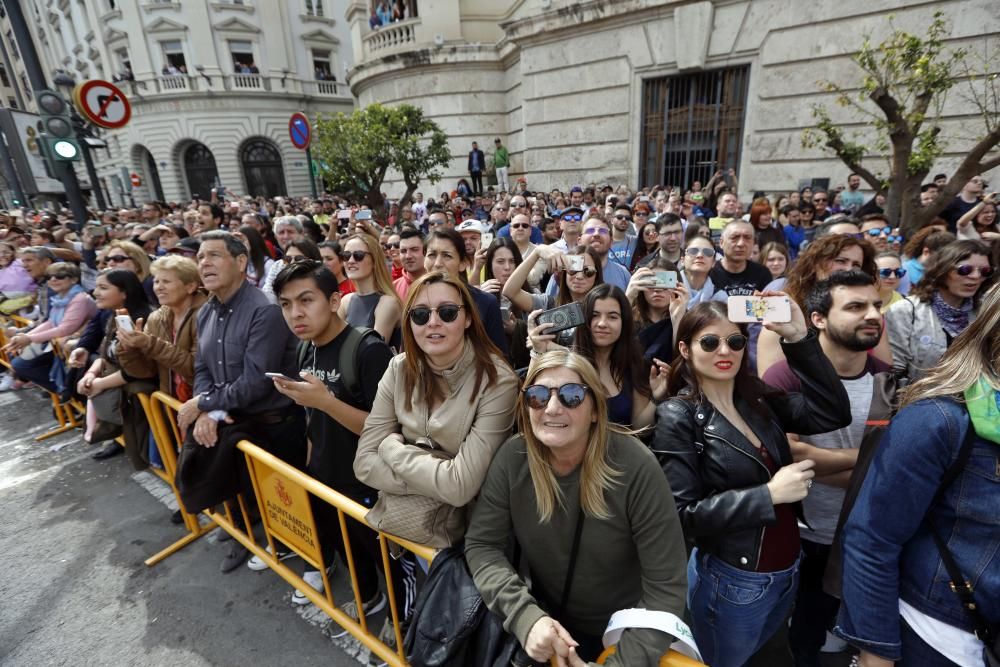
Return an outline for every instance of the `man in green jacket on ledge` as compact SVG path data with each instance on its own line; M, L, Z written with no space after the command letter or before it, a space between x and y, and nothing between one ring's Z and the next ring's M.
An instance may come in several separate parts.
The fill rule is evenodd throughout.
M508 149L503 146L500 138L496 138L495 143L494 166L495 166L499 192L508 192L509 194L510 190L508 179L508 170L510 163Z

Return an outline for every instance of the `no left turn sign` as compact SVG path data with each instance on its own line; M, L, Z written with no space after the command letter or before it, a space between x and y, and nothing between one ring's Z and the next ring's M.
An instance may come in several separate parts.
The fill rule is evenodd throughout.
M74 101L81 114L88 120L94 124L109 129L117 129L126 125L131 118L131 106L127 98L119 88L110 82L99 80L91 80L77 85L73 95Z

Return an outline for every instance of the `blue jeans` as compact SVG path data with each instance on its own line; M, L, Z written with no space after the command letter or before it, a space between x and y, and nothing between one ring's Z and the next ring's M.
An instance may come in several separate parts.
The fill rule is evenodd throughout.
M53 353L49 352L40 355L30 360L25 360L17 356L10 361L14 373L19 379L31 382L52 392L59 392L55 385L49 378L53 363L54 357Z
M924 641L905 621L900 618L901 629L900 634L902 646L902 659L895 664L899 667L958 667L958 665L941 654Z
M771 637L787 619L796 594L799 574L799 561L786 570L766 573L740 570L709 554L703 554L696 548L692 553L688 565L688 605L691 615L693 634L704 661L713 667L739 667L745 664Z

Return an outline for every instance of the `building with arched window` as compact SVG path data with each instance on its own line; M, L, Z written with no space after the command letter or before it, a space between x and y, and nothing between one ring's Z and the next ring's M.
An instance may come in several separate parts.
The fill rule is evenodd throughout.
M209 198L212 188L223 186L230 195L308 195L310 175L304 152L293 147L288 136L289 115L300 110L312 119L318 114L352 110L355 103L344 80L353 59L345 16L348 0L185 0L181 2L151 2L34 0L22 3L44 68L50 78L57 70L69 73L77 82L93 79L115 80L128 96L134 109L130 123L121 130L102 132L108 149L93 150L101 188L114 206L151 199L177 201L193 197ZM130 192L130 175L137 175L140 185Z
M938 10L949 23L946 46L970 49L973 63L992 61L1000 28L1000 4L993 0L803 2L799 0L434 0L387 24L371 13L386 4L380 0L353 1L348 9L355 63L348 78L360 106L406 102L419 106L447 133L453 158L439 190L453 190L458 178L468 177L467 159L473 140L485 151L489 168L495 138L500 138L510 153L510 182L524 176L531 191L610 182L637 187L660 184L688 187L698 179L704 184L716 170L737 169L741 195L798 188L802 179L845 183L848 168L819 147L803 148L802 132L815 124L811 105L821 102L832 108L835 120L849 122L848 134L866 129L867 119L851 116L835 104L836 96L820 87L819 79L837 81L852 89L860 85L860 76L850 60L868 33L877 44L895 27L923 35ZM957 101L970 95L955 88L944 109L948 151L935 166L935 171L951 172L972 145L963 126L980 114ZM387 192L401 192L405 187L399 181L384 184Z

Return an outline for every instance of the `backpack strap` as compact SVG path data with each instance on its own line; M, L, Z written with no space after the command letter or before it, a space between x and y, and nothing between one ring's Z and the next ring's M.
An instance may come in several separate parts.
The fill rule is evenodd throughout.
M341 382L355 404L361 406L364 402L363 389L361 385L359 374L359 350L365 339L372 335L378 335L374 329L349 327L349 332L340 349L337 369L340 374Z

